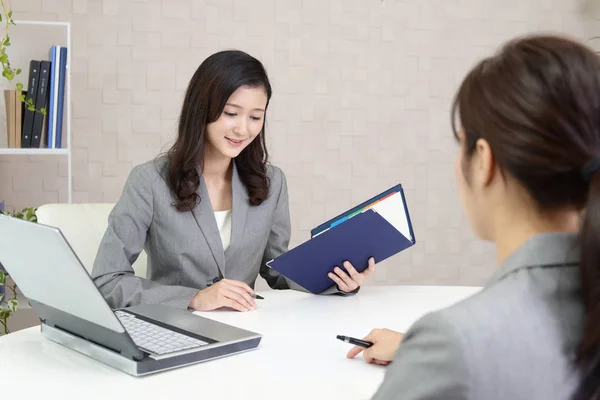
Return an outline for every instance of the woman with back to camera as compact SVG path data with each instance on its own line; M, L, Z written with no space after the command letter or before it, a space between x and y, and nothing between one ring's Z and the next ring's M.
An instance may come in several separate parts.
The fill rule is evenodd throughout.
M246 311L256 308L253 286L259 273L273 289L303 289L267 267L265 263L285 252L290 241L290 223L287 186L283 171L268 163L265 139L265 116L271 95L271 87L264 67L258 60L241 51L229 50L212 54L197 69L186 91L180 116L177 139L167 155L137 166L131 171L119 200L110 214L107 228L95 259L92 275L101 292L113 308L132 306L141 303L159 303L198 310L210 310L223 307ZM337 267L331 275L332 285L324 294L357 292L366 275L374 271L374 260L370 259L368 269L359 274L348 262L344 266L348 273ZM134 276L132 264L144 248L148 257L148 279Z
M480 62L463 81L454 103L453 116L458 115L459 127L453 129L460 145L455 172L462 204L474 231L480 238L495 242L498 268L483 290L473 296L446 309L429 313L413 325L405 335L385 329L373 331L365 338L375 344L363 352L368 362L388 365L385 378L374 399L528 399L600 399L600 58L592 51L571 39L541 35L520 38L506 44L499 53ZM363 349L353 347L347 355L352 359Z

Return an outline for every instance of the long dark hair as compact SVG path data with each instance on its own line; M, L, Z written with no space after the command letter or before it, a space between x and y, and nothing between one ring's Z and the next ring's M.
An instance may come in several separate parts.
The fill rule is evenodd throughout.
M176 196L175 207L180 211L191 211L200 200L197 190L200 183L200 176L197 169L199 164L202 170L207 124L216 121L221 115L228 99L238 88L246 86L264 88L267 95L267 106L272 94L272 89L266 72L261 62L246 53L236 50L226 50L211 55L199 66L187 87L179 119L177 139L167 154L169 162L166 181L172 193ZM266 114L262 131L234 160L241 180L247 188L251 205L259 205L267 198L269 190L269 180L267 174L268 153L265 142Z
M582 173L586 164L600 156L600 57L585 46L567 38L548 35L537 35L519 38L506 44L495 56L485 59L475 66L462 83L453 104L452 119L454 134L458 139L457 116L464 134L466 159L472 156L478 139L483 138L488 142L500 170L508 173L524 187L542 213L566 209L585 210L579 236L582 297L585 308L584 332L578 349L577 366L581 372L582 380L575 399L600 399L600 367L599 363L600 317L600 171L587 179Z

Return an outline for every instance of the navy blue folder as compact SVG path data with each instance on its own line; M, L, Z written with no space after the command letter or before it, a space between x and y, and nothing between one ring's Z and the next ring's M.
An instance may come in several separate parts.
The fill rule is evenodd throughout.
M369 257L374 257L376 264L412 246L416 243L405 200L404 202L411 238L407 238L375 210L371 208L346 220L342 223L327 230L272 260L267 265L312 293L318 294L336 284L328 275L337 266L343 269L343 261L349 261L359 273L367 269ZM399 191L404 201L404 193L400 187Z

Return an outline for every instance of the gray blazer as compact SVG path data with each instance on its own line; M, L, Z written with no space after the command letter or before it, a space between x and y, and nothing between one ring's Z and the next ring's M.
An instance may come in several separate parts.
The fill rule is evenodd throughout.
M178 212L172 204L174 199L164 179L168 162L164 157L136 166L131 172L124 187L122 195L109 216L107 229L102 239L93 267L92 278L112 308L132 306L142 303L162 303L185 309L194 295L200 290L205 288L217 277L242 281L253 287L259 273L273 289L305 290L267 267L266 262L287 251L291 233L286 178L278 167L269 166L268 172L271 182L269 197L260 206L250 206L247 192L234 165L232 184L232 221L230 246L224 252L211 203L203 177L197 190L202 200L191 212ZM143 248L148 256L147 277L135 277L132 265ZM323 294L338 293L337 287L332 280L332 287Z
M535 400L568 399L578 383L578 376L572 365L583 327L583 304L580 298L580 285L578 269L579 253L575 245L576 236L572 234L551 233L535 236L515 252L502 264L482 291L467 299L443 310L430 313L414 324L407 333L392 363L388 365L384 380L373 399L436 399Z

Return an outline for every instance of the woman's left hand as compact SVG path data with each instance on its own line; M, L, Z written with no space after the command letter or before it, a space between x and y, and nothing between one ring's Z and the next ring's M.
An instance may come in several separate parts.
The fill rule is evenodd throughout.
M350 262L347 261L343 264L348 274L341 268L336 266L333 273L330 272L328 275L337 285L340 291L349 293L355 290L363 284L366 277L372 274L375 270L375 262L373 257L371 257L368 262L368 268L361 273L357 272Z

